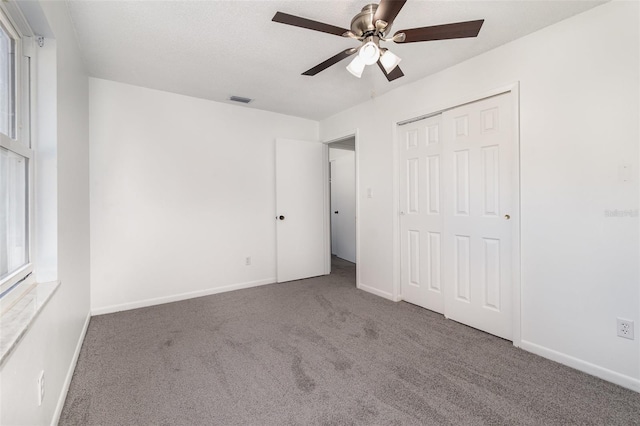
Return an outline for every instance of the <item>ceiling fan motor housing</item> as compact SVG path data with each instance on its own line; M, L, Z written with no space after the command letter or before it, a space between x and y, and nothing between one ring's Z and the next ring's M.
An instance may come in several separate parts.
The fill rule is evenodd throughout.
M373 21L375 13L378 7L378 4L369 4L362 8L361 12L354 16L351 22L351 31L358 37L367 37L371 35L377 35L384 38L384 34L390 29L390 25L382 31L377 30L375 24Z

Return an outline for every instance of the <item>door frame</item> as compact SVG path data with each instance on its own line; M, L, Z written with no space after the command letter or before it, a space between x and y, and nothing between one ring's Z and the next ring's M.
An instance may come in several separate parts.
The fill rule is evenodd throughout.
M512 309L513 345L517 347L521 346L521 248L521 229L520 166L521 162L520 147L519 81L507 85L474 95L428 107L409 116L399 117L393 121L393 203L394 207L393 222L393 291L392 295L394 302L403 300L401 291L400 220L400 184L398 151L399 145L398 131L400 125L426 118L463 105L473 103L488 98L507 93L512 95L511 103L513 122L512 135L514 143L512 157L512 178L513 213L511 222L512 230Z
M327 178L324 183L325 211L325 248L327 253L326 260L327 258L326 270L331 271L331 245L330 241L331 236L330 219L330 184L328 176L330 166L328 152L330 143L336 142L353 137L355 140L355 186L356 210L356 288L360 288L360 283L359 279L360 275L360 201L359 151L359 128L343 133L331 138L322 141L326 146L326 152Z

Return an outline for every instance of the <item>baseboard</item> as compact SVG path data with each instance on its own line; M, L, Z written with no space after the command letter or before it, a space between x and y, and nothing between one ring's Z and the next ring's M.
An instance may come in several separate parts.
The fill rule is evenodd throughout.
M640 392L640 380L616 372L585 361L525 340L521 340L521 348L527 351L562 364L602 379L608 381L637 392Z
M56 407L51 423L51 426L55 426L58 424L66 398L76 366L85 337L89 325L91 314L89 313L86 318L72 358L72 360L66 375Z
M152 306L179 301L205 296L231 291L275 283L277 278L269 278L267 279L259 280L219 287L212 288L179 294L148 299L103 307L92 308L91 312L92 316L113 313L128 310Z
M361 290L365 291L392 301L394 301L393 296L391 293L374 288L361 283L358 283L356 287Z

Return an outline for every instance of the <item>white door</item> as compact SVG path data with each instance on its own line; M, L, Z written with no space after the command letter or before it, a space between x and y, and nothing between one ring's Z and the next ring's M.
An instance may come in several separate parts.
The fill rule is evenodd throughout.
M441 164L442 149L441 130L441 115L432 117L401 126L399 136L400 192L401 262L401 284L402 298L407 301L443 314L444 303L441 276L441 257L443 226L442 217Z
M277 139L275 144L276 180L276 201L277 281L282 282L306 278L326 274L326 254L328 250L325 240L325 188L324 183L327 179L327 165L326 145L317 142Z
M443 158L447 175L443 180L446 194L444 248L446 262L443 275L445 282L445 315L449 318L506 339L512 339L511 297L512 291L511 262L511 216L516 214L511 196L514 179L512 161L513 129L511 107L511 94L503 94L446 111L442 116L443 136L445 140Z
M351 151L344 151L331 162L331 231L332 253L338 257L349 261L355 264L356 258L356 211L355 178L355 152Z
M437 116L399 127L401 266L402 296L404 300L444 314L449 318L506 339L512 339L512 219L517 213L517 205L512 198L513 184L517 179L513 162L513 119L510 94L503 94L448 110Z

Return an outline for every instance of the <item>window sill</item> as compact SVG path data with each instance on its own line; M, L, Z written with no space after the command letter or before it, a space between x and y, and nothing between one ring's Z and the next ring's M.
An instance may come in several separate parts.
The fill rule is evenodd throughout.
M44 283L39 283L30 290L10 309L0 317L0 366L1 368L6 360L22 339L31 325L34 321L60 285L59 281Z

